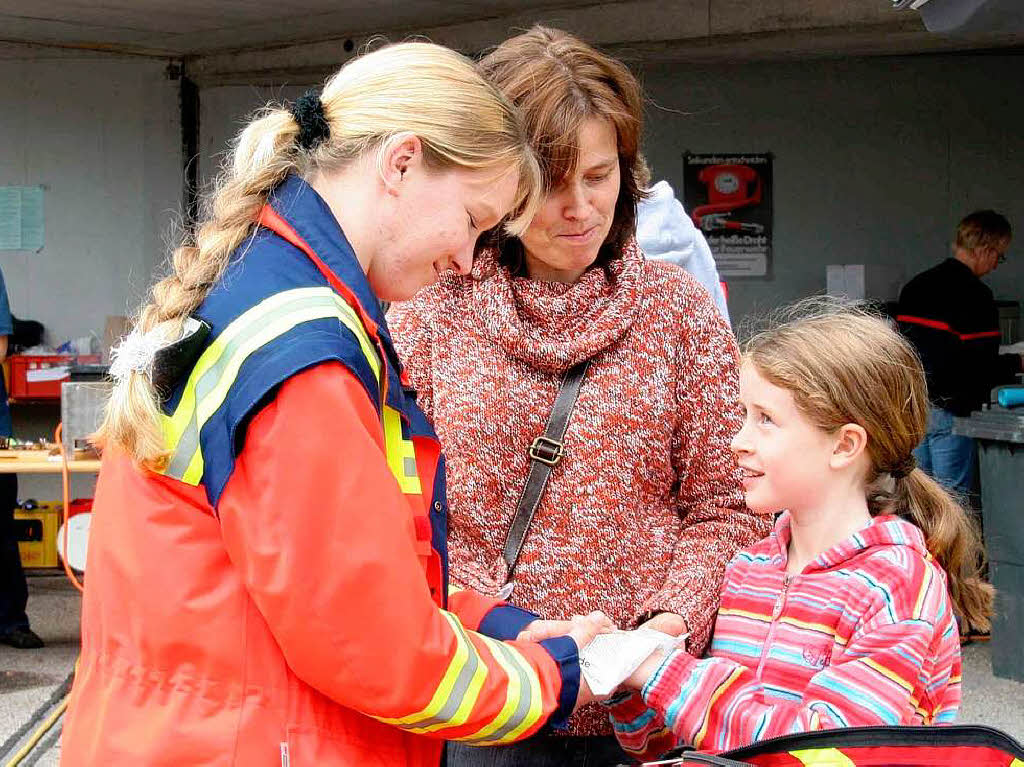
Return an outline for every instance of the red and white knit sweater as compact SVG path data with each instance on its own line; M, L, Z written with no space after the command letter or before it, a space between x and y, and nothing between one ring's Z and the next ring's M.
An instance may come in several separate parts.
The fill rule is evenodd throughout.
M566 369L586 358L593 359L565 436L565 456L553 471L518 562L513 603L554 619L601 609L621 626L631 626L647 610L681 613L691 628L690 650L703 652L717 610L723 570L736 551L768 534L768 523L745 510L729 442L740 426L737 408L737 352L733 337L705 290L678 266L647 261L633 244L610 267L590 269L573 285L514 278L487 253L479 257L470 276L448 279L389 311L388 322L422 408L433 422L446 455L450 511L449 554L453 581L493 595L504 581L503 544L529 469L528 447L543 431ZM605 716L595 710L569 727L574 734L610 732Z

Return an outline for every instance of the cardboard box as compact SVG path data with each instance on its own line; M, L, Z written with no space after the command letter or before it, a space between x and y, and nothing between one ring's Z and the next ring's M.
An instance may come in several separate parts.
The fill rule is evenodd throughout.
M109 364L110 360L110 350L119 344L122 338L130 332L132 324L130 319L126 316L116 315L106 317L104 333L101 352L103 364Z

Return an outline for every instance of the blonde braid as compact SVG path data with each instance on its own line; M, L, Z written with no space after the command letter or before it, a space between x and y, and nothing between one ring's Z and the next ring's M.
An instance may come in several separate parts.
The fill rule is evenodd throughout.
M183 323L199 306L226 268L231 255L252 232L256 216L266 202L270 191L297 167L295 140L298 128L290 112L280 107L266 110L244 130L237 140L231 165L223 170L208 206L208 213L191 243L187 238L171 255L172 272L153 286L150 300L140 311L136 326L143 333L159 329L165 338L179 338ZM146 371L134 371L116 384L101 427L96 436L99 445L115 444L123 448L139 464L158 471L163 469L169 457L160 426L157 394Z

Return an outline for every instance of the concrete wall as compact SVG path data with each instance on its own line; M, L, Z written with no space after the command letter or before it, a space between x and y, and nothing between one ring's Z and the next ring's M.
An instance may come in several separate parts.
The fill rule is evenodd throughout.
M0 123L0 185L45 185L46 240L42 252L0 251L0 258L14 314L44 322L51 344L95 331L101 338L106 315L130 312L137 306L156 266L165 256L165 235L181 205L181 162L178 84L165 78L164 63L140 59L63 59L55 60L0 60L0 103L7 105Z
M165 255L165 237L181 207L181 142L177 84L164 77L164 63L138 59L61 58L53 60L0 60L0 103L5 105L0 125L0 185L45 185L46 240L41 252L0 251L0 261L14 314L44 322L51 344L94 332L102 338L106 315L133 312ZM59 404L15 404L12 409L15 434L26 439L52 435L59 416ZM59 476L22 475L19 488L21 498L57 499L60 495ZM83 475L72 478L72 497L92 495L93 477Z
M233 85L200 89L200 176L204 184L212 181L228 152L230 143L244 126L253 112L271 102L282 102L297 98L305 92L307 86L262 86Z
M1006 263L988 278L998 298L1024 299L1024 131L1024 104L1007 84L1024 81L1024 55L937 55L795 62L755 62L722 66L664 65L641 70L649 99L646 151L657 178L667 178L682 196L682 151L709 152L773 151L775 158L774 262L770 279L731 279L729 304L736 319L824 289L826 263L883 264L908 277L944 257L957 220L972 209L990 206L1005 213L1021 233ZM304 88L226 86L202 89L201 171L206 176L247 113L269 99L295 98Z
M992 207L1006 214L1019 232L1008 262L987 278L998 298L1024 299L1024 132L1024 105L1008 84L1024 81L1024 55L948 55L815 61L803 63L754 63L709 67L655 67L644 72L644 82L652 103L648 115L647 152L656 176L669 179L681 196L682 152L774 152L774 268L770 280L731 280L729 301L735 319L824 289L826 263L894 264L908 277L944 257L958 219L975 208Z

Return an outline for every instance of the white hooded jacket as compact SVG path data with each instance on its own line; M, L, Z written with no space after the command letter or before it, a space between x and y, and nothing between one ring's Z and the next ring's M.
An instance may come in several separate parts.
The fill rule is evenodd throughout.
M636 234L638 243L646 257L656 260L663 260L679 265L692 275L706 289L728 323L729 317L725 297L715 263L709 246L703 234L695 226L676 197L670 184L663 180L654 185L650 190L650 197L640 202L638 209Z

